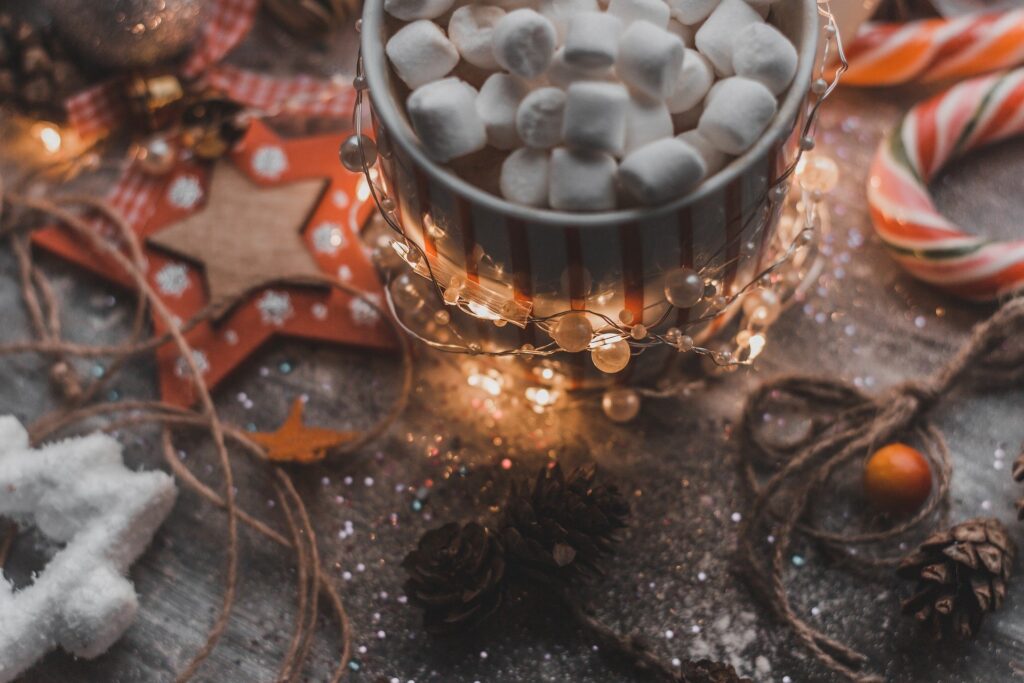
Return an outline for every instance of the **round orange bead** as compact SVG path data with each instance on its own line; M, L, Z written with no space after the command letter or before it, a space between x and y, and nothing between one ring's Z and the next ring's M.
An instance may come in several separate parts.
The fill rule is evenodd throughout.
M932 475L929 461L917 450L903 443L892 443L876 451L867 461L864 472L864 490L867 500L875 507L885 512L898 515L909 515L918 510L929 497L932 486Z

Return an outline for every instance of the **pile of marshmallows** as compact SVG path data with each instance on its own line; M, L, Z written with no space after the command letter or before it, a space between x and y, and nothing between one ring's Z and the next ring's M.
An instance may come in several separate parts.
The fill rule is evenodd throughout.
M406 23L389 38L385 50L396 73L412 91L406 103L409 120L428 156L439 162L450 162L487 148L510 151L501 166L499 192L511 202L566 211L600 211L631 204L656 205L684 195L757 141L777 113L777 97L790 85L797 67L797 53L790 40L766 21L772 0L490 0L495 4L462 4L465 0L385 0L385 11ZM454 71L480 81L479 89L450 72Z

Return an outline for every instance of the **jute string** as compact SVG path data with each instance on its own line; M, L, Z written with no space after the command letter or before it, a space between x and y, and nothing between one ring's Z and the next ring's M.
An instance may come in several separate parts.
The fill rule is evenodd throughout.
M226 629L237 595L239 522L294 553L298 570L297 609L293 634L276 681L298 681L314 641L322 594L338 618L340 653L331 681L342 680L351 657L352 628L339 591L321 567L316 536L303 501L285 469L273 467L277 494L288 531L287 537L237 506L228 441L266 463L266 451L247 437L244 431L221 420L184 334L224 308L206 307L191 319L179 324L146 281L142 244L121 216L107 204L88 197L70 196L48 199L7 191L0 182L0 236L7 236L17 261L19 285L34 339L0 344L0 356L23 353L41 354L52 359L50 374L65 399L64 405L28 426L33 444L94 417L110 418L103 428L106 432L146 424L160 424L164 460L180 482L226 513L227 525L226 565L221 606L204 643L174 680L189 681L212 652ZM31 218L38 213L55 220L94 251L127 273L138 296L130 334L123 344L92 345L69 342L61 338L60 305L44 273L34 264L30 244L30 230L13 214ZM191 374L199 408L193 411L161 401L128 400L112 403L91 402L131 358L154 350L172 342ZM409 342L390 318L367 294L337 279L326 276L300 281L335 288L366 302L392 325L401 351L402 375L398 394L386 412L355 439L331 451L336 454L352 452L386 432L406 406L411 391L413 371ZM207 432L214 446L223 479L221 494L205 484L176 456L171 429L199 428ZM84 386L67 359L109 357L112 362L103 376ZM115 229L116 243L103 237L72 207L83 209L105 218ZM145 338L147 310L164 325L168 332ZM16 530L12 528L0 541L0 564L5 558ZM232 303L245 299L252 291L240 294Z
M986 389L1015 386L1024 379L1024 297L1006 302L992 317L974 327L969 339L946 364L926 378L901 384L878 396L870 396L842 380L788 375L763 385L748 398L741 420L740 438L744 479L752 491L752 505L739 531L738 567L754 589L822 664L846 677L863 683L883 680L859 669L866 663L866 656L808 624L794 611L784 579L787 552L795 533L804 533L861 568L894 566L900 558L853 551L858 546L885 544L935 521L937 508L947 507L951 469L950 455L942 433L927 417L931 409L955 390L971 382L983 382ZM808 517L810 503L838 469L873 453L876 449L899 438L913 440L931 461L937 484L931 497L914 517L880 531L833 532L815 525ZM811 420L806 437L793 444L779 445L764 429L763 414L781 408L789 415ZM766 554L766 539L770 533L776 537Z

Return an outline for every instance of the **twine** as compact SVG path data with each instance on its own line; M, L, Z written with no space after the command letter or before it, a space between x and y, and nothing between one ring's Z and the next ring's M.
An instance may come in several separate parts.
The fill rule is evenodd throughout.
M208 305L190 320L178 324L146 280L143 251L139 240L121 216L106 203L90 198L71 196L48 200L6 192L0 181L0 236L8 236L18 265L20 288L35 340L0 344L0 356L32 352L52 358L50 374L65 399L65 405L28 426L33 445L88 418L128 413L105 424L104 432L144 424L161 424L163 458L179 481L227 514L227 548L223 595L219 611L203 645L175 680L181 682L190 680L215 648L227 626L237 596L238 528L239 522L294 553L298 571L297 606L293 635L276 681L295 681L300 677L313 643L320 606L319 597L322 593L338 618L341 655L330 680L341 681L351 658L352 627L339 592L321 567L316 537L305 506L286 471L275 466L276 487L290 539L236 505L232 467L227 446L228 439L255 457L267 460L266 450L249 439L244 431L220 420L206 382L196 366L186 333L221 310ZM23 229L4 213L5 205L27 212L36 211L54 218L63 227L128 274L138 297L129 340L117 345L87 345L63 341L60 324L60 306L44 273L33 263L28 230ZM127 401L105 404L89 403L133 356L154 351L167 343L173 343L191 373L200 409L185 409L163 401ZM326 285L363 300L392 325L401 348L403 373L399 393L388 410L357 438L332 450L332 454L352 452L384 433L404 410L411 392L413 373L410 344L387 314L365 293L326 275L321 278L303 278L303 283ZM199 480L176 456L171 435L171 428L191 427L207 430L215 447L223 479L223 490L220 494ZM113 361L104 376L83 387L68 358L112 357ZM71 206L84 207L110 221L125 251L98 235L83 218L67 209ZM145 338L145 315L148 310L166 326L168 332ZM0 542L0 567L16 531L13 527ZM252 290L239 294L233 302L242 301Z
M868 659L861 653L809 625L794 611L784 580L785 557L795 531L804 533L862 567L895 566L900 557L874 557L850 551L855 546L890 542L933 519L937 507L947 507L952 462L942 432L928 420L928 412L952 392L971 382L985 382L986 388L1013 386L1024 379L1024 297L1008 301L992 317L975 327L969 339L948 363L926 378L903 383L875 398L838 379L786 376L766 384L749 397L741 419L740 436L744 478L755 498L739 532L738 565L753 589L794 632L803 645L825 666L849 679L863 683L883 681L877 676L859 671ZM880 531L847 533L829 532L805 520L810 500L838 469L895 439L913 437L932 464L937 482L936 490L920 511L909 520ZM780 405L811 420L809 435L796 444L782 447L768 439L758 427L768 407ZM776 538L766 564L762 540L771 532ZM756 473L767 470L770 474L762 483Z

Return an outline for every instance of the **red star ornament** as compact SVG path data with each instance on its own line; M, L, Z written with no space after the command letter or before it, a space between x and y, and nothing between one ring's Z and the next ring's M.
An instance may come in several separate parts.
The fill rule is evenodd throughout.
M358 235L373 210L364 178L341 167L336 154L345 134L283 139L256 120L244 138L221 164L233 164L232 183L218 182L211 177L221 169L183 161L154 185L152 209L133 228L144 246L147 280L174 315L186 322L211 302L211 282L206 279L208 265L212 274L226 253L224 234L211 241L215 252L203 255L201 246L177 252L158 246L161 233L175 234L175 227L194 221L209 209L223 225L217 229L246 238L246 198L263 200L255 195L263 188L281 200L290 185L301 210L265 212L257 218L282 221L276 228L282 243L264 239L260 248L271 254L285 244L296 257L292 235L297 235L309 255L311 265L367 293L379 303L384 300L381 285ZM186 334L208 387L213 388L272 337L279 335L332 342L372 349L394 349L395 342L389 325L371 305L340 290L274 283L256 291L238 305L219 312L217 319L201 323ZM130 288L129 276L64 230L56 227L38 231L33 238L38 245L111 281ZM176 405L189 406L197 399L187 365L172 343L157 350L162 399ZM242 190L237 198L206 194L227 187ZM239 200L238 220L230 220L224 204ZM160 320L152 320L155 334L167 331Z

